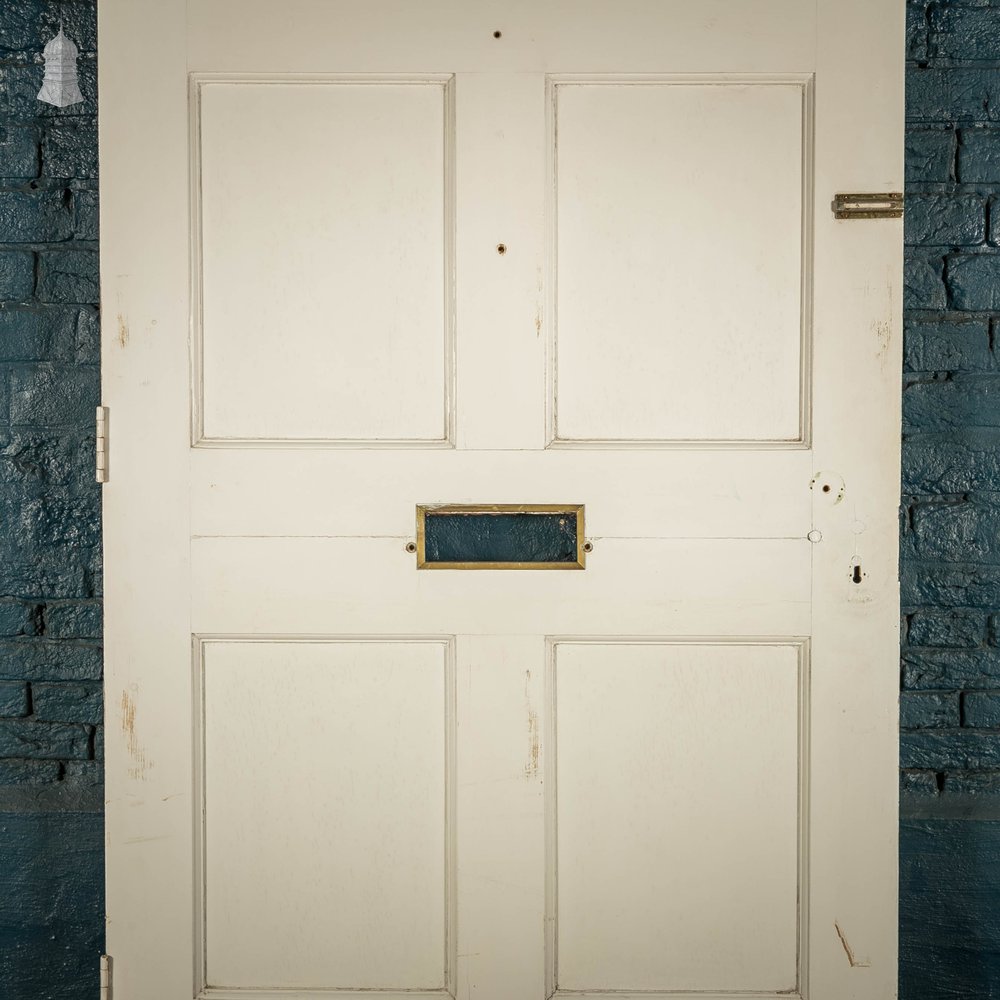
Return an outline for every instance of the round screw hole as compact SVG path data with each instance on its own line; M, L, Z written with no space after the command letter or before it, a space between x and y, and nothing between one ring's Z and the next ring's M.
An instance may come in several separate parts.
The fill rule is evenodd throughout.
M589 553L593 551L593 543L589 541L586 541L583 546L583 552Z
M507 246L503 243L499 243L496 248L497 253L502 256L502 255L506 254L507 250Z
M411 541L406 544L405 548L407 552L412 554L417 552L417 547L416 543Z
M495 30L493 33L493 37L496 39L500 39L502 36L502 32L499 30Z

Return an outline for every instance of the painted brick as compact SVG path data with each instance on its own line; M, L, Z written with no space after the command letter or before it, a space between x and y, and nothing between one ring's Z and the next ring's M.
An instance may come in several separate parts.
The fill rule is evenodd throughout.
M900 783L899 788L901 797L912 799L922 799L935 798L940 794L936 772L924 770L910 770L902 769L900 773Z
M28 687L26 683L18 681L0 682L0 717L9 718L16 718L25 716L29 714L29 704Z
M929 561L970 563L975 562L1000 563L1000 498L996 495L972 495L960 500L930 501L916 504L912 511L912 552L916 558Z
M41 620L41 605L22 601L11 598L0 598L0 637L11 637L36 634Z
M42 142L42 172L45 177L64 179L96 179L98 175L98 150L96 125L88 121L80 122L61 121L48 124Z
M938 770L996 768L1000 767L1000 740L993 734L976 732L971 730L939 732L927 730L905 731L900 734L900 765L905 768L921 768Z
M64 250L60 251L44 251L39 254L39 272L38 295L43 301L88 304L97 304L99 300L99 262L96 250Z
M32 557L0 560L0 592L12 593L28 599L44 600L53 599L89 598L95 595L99 569L99 550L83 550L62 547L49 550L39 550ZM1 660L4 652L0 651L0 676L5 669Z
M980 820L905 820L900 827L900 1000L996 1000L1000 973L1000 924L996 902L1000 895L1000 823Z
M903 494L943 494L993 490L1000 481L1000 435L995 430L963 430L961 434L922 434L903 441Z
M104 786L104 768L102 760L87 760L85 761L68 761L65 765L64 781L68 784L77 786L94 787Z
M994 692L968 692L962 695L962 722L965 727L991 729L1000 728L1000 693Z
M19 51L38 47L41 40L40 23L43 5L37 0L28 0L28 2L4 3L0 17L0 49Z
M101 676L102 654L100 646L61 642L23 641L0 641L0 678L21 679L31 681L57 680L78 681L99 680Z
M39 139L37 130L30 128L0 128L0 177L14 179L28 179L37 178L39 171Z
M44 617L46 634L52 638L100 638L102 634L102 607L100 601L82 602L50 603L45 608Z
M943 431L973 427L1000 427L1000 374L966 374L943 380L919 382L907 386L903 394L903 423L905 432L926 431Z
M927 59L929 38L929 26L925 11L925 7L921 4L908 4L906 11L906 56L908 60L921 61Z
M79 425L93 419L93 413L100 399L100 379L97 369L81 368L58 368L47 366L26 372L14 372L11 378L11 399L10 420L13 425L50 427L70 424Z
M949 773L944 776L944 788L950 794L954 794L984 798L994 798L1000 795L1000 771L975 771L963 772L959 771Z
M960 721L959 696L957 692L903 691L900 697L900 724L903 729L945 728L958 726Z
M77 316L75 359L78 364L100 364L100 325L98 311L94 308L83 307L79 310Z
M0 251L0 301L22 301L31 297L34 291L35 275L34 253L18 251Z
M957 140L955 130L908 129L905 138L905 159L906 179L907 183L932 183L953 181Z
M904 262L904 299L909 303L911 308L928 309L944 309L947 305L947 293L944 281L944 259L939 256L927 256L911 250L906 254Z
M928 321L908 320L904 322L904 369L911 372L926 371L971 371L992 370L996 364L991 350L988 320L974 319Z
M933 59L946 59L968 61L986 61L1000 59L1000 9L988 7L973 8L932 5L930 9L931 30L929 56Z
M25 785L38 785L51 784L59 779L60 765L58 761L47 760L0 759L0 786Z
M985 238L985 198L979 194L911 194L906 197L904 220L904 239L907 244L925 246L970 246L982 243Z
M902 681L905 690L939 690L943 688L987 688L1000 687L1000 652L985 649L973 651L906 651L902 658Z
M0 452L0 483L15 484L30 487L45 485L76 485L93 490L96 498L97 488L93 483L93 462L94 458L92 433L84 435L30 428L19 428L14 431L10 442ZM92 427L94 413L88 413L87 424Z
M47 759L87 759L89 755L89 733L85 726L39 722L31 720L0 720L0 757Z
M96 724L102 721L103 715L102 707L101 688L99 684L79 684L35 683L32 687L32 702L34 718L46 721Z
M1000 182L1000 129L985 127L960 130L957 154L957 178L963 183L993 183Z
M104 756L105 728L103 724L95 726L94 731L93 741L94 759L99 762L104 762Z
M89 496L55 496L51 491L47 496L26 500L21 506L18 520L23 538L29 541L32 546L72 545L86 547L98 546L101 542L99 513Z
M0 362L49 360L54 361L70 361L74 360L79 317L79 309L63 307L22 307L0 306Z
M909 66L906 75L906 118L909 123L945 123L988 122L1000 120L1000 78L994 69L982 67L934 67L926 68Z
M68 813L0 813L0 857L4 858L0 886L0 928L50 924L54 917L104 925L101 854L104 821L100 814ZM33 1000L48 1000L46 993L37 993ZM96 970L98 955L92 954L89 959ZM80 1000L87 994L78 991ZM96 991L89 995L96 1000Z
M958 255L948 258L947 283L954 308L967 311L990 310L1000 309L1000 255L988 253L963 256Z
M988 237L991 243L995 246L1000 244L1000 199L994 197L989 200L989 216L990 220Z
M77 239L95 241L99 239L99 207L98 192L91 190L80 190L75 193L73 198L74 210L74 232Z
M90 918L78 923L51 917L47 922L0 927L5 947L0 952L0 981L5 985L4 1000L94 1000L99 994L99 974L94 956L103 954L103 931Z
M7 243L57 242L67 239L72 233L73 220L68 201L63 192L44 190L29 193L20 191L0 191L0 229Z
M984 615L969 612L951 611L949 612L918 612L911 616L907 636L907 645L917 647L962 648L976 648L982 644L986 634L986 620Z
M0 49L18 52L41 50L62 26L67 34L78 46L81 52L94 52L96 48L96 22L93 4L76 0L56 4L45 0L7 0L0 9Z
M988 621L988 641L991 646L1000 646L1000 615L991 615Z

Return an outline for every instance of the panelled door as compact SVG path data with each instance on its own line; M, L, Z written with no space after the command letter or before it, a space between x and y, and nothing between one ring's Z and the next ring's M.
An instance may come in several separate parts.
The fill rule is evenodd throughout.
M108 930L116 1000L342 1000L780 997L886 1000L895 990L898 389L901 222L834 218L834 195L901 190L901 3L874 0L101 0L103 380L109 443L106 525ZM415 515L420 504L584 505L581 569L421 569ZM523 538L492 537L516 561Z

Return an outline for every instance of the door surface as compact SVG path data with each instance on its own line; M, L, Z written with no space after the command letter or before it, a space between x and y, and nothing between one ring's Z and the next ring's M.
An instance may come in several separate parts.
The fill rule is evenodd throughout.
M884 0L506 0L101 0L103 376L110 448L106 502L108 936L116 1000L332 998L763 997L882 1000L895 994L898 393L901 231L899 219L834 219L835 194L902 190L901 3ZM417 504L584 504L587 564L574 572L422 570L413 551Z

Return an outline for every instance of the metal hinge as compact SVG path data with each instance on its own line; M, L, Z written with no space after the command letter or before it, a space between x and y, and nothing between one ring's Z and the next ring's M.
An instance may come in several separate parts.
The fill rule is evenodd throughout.
M832 206L835 219L861 219L900 218L903 214L903 195L899 193L856 193L852 194L837 194Z
M100 1000L112 1000L112 960L110 956L103 954L100 958Z
M100 405L96 410L95 462L95 475L97 483L108 483L108 408Z

